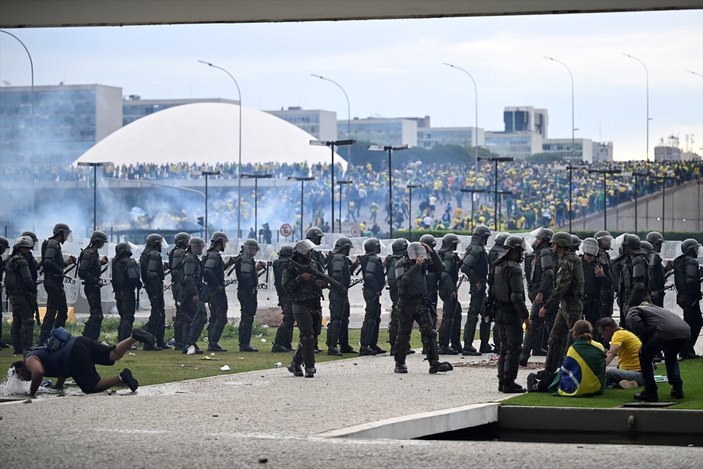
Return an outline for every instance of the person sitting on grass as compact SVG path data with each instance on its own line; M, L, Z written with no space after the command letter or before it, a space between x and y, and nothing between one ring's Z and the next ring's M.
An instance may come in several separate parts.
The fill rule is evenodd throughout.
M610 347L606 354L606 383L608 387L618 387L626 389L631 389L643 385L644 383L640 367L639 353L642 343L638 337L631 332L623 329L618 326L615 320L610 317L603 317L596 324L602 339L610 343ZM616 356L618 357L618 365L612 367L608 366Z
M593 330L591 324L585 320L577 320L571 331L574 342L569 348L560 369L549 390L557 395L575 397L601 394L605 388L606 382L605 367L606 356L603 345L593 340Z
M32 351L22 360L14 362L11 367L15 375L22 381L31 381L28 395L34 397L40 385L45 377L57 378L54 389L61 389L67 377L71 377L85 394L98 393L119 385L127 386L133 393L138 387L138 382L127 367L116 376L103 378L96 372L95 364L111 366L122 357L135 343L140 342L153 346L155 342L154 336L142 329L134 329L129 337L111 347L104 345L86 337L72 337L64 328L57 328L43 346Z

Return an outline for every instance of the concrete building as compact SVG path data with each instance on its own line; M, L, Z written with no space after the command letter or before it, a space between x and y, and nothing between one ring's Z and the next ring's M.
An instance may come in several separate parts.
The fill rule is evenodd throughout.
M418 145L418 126L416 120L408 118L368 118L362 119L354 118L351 122L351 138L380 145L401 145L406 144L413 147ZM337 120L338 138L346 138L347 134L347 120Z
M540 134L532 132L485 132L485 146L489 151L503 157L512 157L518 159L525 159L534 154L541 153L544 141Z
M426 128L418 128L418 147L430 149L437 145L453 145L468 146L472 147L485 145L485 138L484 129L480 128L476 129L473 127L430 127Z
M661 145L659 146L655 146L654 151L654 155L655 161L678 160L682 160L682 152L680 148L674 146L666 145Z
M264 111L282 119L300 128L320 140L329 141L338 139L337 128L337 121L336 112L323 110L307 110L300 107L288 107L286 110L282 109L278 111ZM345 123L340 129L339 138L346 138L346 120Z
M123 100L122 111L123 115L122 120L122 125L125 126L136 120L146 116L175 106L198 103L220 103L239 104L238 100L233 100L218 98L192 99L142 99L137 95L131 95Z
M548 127L548 111L545 109L537 109L531 106L512 106L504 108L503 116L505 133L516 133L525 132L534 133L540 135L542 139L547 139L548 135L547 131Z
M609 141L603 142L593 142L592 147L593 162L613 162L613 142Z
M97 84L83 85L60 85L54 86L35 86L32 101L32 88L27 86L10 86L0 87L0 163L4 168L59 167L68 165L94 145L122 126L122 111L121 88Z

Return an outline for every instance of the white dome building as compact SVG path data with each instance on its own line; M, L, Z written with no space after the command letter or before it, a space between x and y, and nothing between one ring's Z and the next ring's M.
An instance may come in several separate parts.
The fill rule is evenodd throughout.
M223 103L196 103L173 107L141 118L116 131L92 147L74 162L110 162L116 165L145 163L164 164L185 162L190 163L212 165L216 163L237 163L239 156L239 105ZM242 164L264 162L323 164L332 162L330 151L328 147L309 145L314 137L292 124L265 112L242 107ZM346 165L345 160L336 153L335 163Z

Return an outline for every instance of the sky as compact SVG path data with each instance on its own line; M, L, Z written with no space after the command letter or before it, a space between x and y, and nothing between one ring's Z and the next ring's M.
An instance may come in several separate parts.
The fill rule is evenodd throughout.
M502 111L505 106L531 106L548 109L550 138L571 138L571 84L567 68L544 57L554 57L568 66L573 74L576 137L613 142L615 160L644 159L646 152L646 73L641 63L622 55L626 52L644 62L649 72L649 154L651 159L656 144L672 135L679 137L681 148L703 154L703 9L686 11L362 21L28 29L9 30L25 43L33 57L36 85L96 83L121 87L123 95L139 95L144 99L171 98L237 98L236 88L226 74L197 62L204 59L228 70L240 84L243 105L264 111L297 106L336 111L339 120L347 119L347 103L341 91L331 83L311 77L312 72L337 81L349 96L352 118L430 116L433 126L475 126L475 104L478 108L478 126L487 130L503 130ZM29 63L24 49L11 37L0 33L0 84L29 85ZM478 85L478 103L469 76L442 64L450 62L469 71Z

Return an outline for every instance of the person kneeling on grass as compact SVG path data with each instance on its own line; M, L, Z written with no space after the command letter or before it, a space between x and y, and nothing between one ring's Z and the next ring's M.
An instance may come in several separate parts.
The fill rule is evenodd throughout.
M639 354L642 343L638 337L631 332L623 329L618 326L615 320L610 317L603 317L596 324L600 334L604 340L610 343L610 347L606 354L606 379L608 387L618 387L626 389L635 388L644 384L643 377L640 368ZM618 358L618 366L608 367L616 355Z
M29 395L34 397L44 377L58 378L54 388L58 389L62 387L67 377L71 377L84 393L98 393L120 384L128 387L133 393L138 387L138 382L132 375L131 371L126 368L116 376L103 378L96 372L95 364L111 366L122 357L138 341L152 346L156 343L154 336L144 330L134 329L130 336L111 348L86 337L72 337L64 328L57 328L43 346L32 351L23 360L12 363L11 368L18 378L23 381L31 381Z

